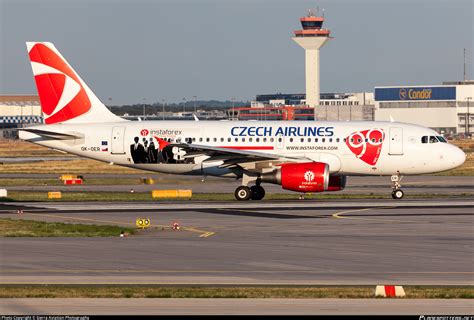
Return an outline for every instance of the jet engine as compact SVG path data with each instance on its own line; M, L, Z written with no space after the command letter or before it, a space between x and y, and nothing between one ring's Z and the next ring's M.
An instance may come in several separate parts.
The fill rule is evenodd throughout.
M281 185L283 189L307 193L311 192L338 191L344 189L346 181L346 176L329 176L329 166L327 163L319 162L309 162L307 163L291 163L281 164L279 168L269 173L264 173L260 178L261 182L267 182Z

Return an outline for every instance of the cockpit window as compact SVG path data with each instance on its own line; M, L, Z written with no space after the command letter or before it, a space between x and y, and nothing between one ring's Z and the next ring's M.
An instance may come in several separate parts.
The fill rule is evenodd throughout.
M440 142L447 143L447 140L442 136L437 136L437 137Z
M424 136L421 138L421 142L424 143L428 143L428 136Z
M435 143L439 142L436 136L430 136L429 142L431 143Z

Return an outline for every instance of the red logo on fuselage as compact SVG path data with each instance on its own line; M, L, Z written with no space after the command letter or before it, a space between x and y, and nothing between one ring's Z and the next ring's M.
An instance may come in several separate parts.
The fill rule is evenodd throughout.
M376 164L380 156L383 143L385 135L382 129L371 129L352 133L346 139L346 144L351 151L360 159L368 164L372 165Z
M144 136L148 136L149 132L149 130L147 129L142 129L140 132L141 135Z
M42 43L36 43L30 51L29 55L31 62L35 62L41 64L45 67L54 69L43 73L35 74L35 80L37 87L43 112L45 115L45 123L49 124L66 121L81 115L90 110L91 104L86 92L74 71L52 50Z

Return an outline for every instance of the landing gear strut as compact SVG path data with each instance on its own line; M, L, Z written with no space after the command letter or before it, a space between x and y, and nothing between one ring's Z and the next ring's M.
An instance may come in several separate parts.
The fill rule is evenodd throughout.
M237 200L242 201L246 201L250 199L253 200L261 200L265 197L265 192L264 188L259 185L255 185L251 187L250 188L246 186L239 186L235 191L235 196Z
M401 189L401 183L400 183L402 178L400 174L401 173L397 171L397 174L391 176L392 188L392 198L395 199L401 199L404 197L404 193Z

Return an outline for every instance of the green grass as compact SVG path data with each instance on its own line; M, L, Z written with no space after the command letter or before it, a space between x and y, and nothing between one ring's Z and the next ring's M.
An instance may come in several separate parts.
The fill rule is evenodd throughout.
M286 287L278 287L263 287L188 287L150 286L145 285L141 286L101 286L35 285L5 286L0 286L0 298L295 298L299 299L318 298L374 298L375 287ZM474 299L474 287L425 287L405 286L406 298L429 299Z
M94 225L50 222L43 222L31 220L22 220L0 218L0 237L106 237L113 236L118 237L122 231L126 233L133 234L136 230L130 228L108 225Z
M117 192L62 192L62 199L47 199L47 192L33 191L9 191L7 198L0 198L0 201L20 202L27 201L150 201L159 202L180 200L181 201L193 200L204 201L235 201L233 193L194 193L192 198L153 199L150 192L143 193ZM340 194L336 193L310 194L306 195L304 199L319 199L323 200L340 199L391 199L391 195L388 192L383 194L376 194L372 193L362 194ZM473 196L474 193L462 193L460 194L406 194L406 198L433 198L464 197ZM281 193L270 193L265 196L264 200L295 200L299 197L298 193L285 194Z

